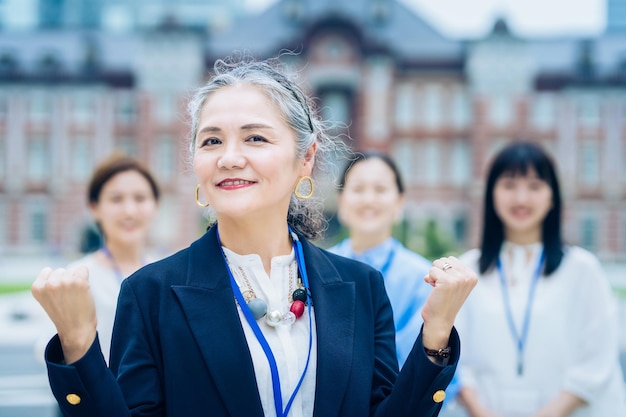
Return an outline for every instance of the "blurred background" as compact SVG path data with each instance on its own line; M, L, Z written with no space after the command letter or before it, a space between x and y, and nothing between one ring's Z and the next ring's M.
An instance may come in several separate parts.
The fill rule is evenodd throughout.
M335 133L356 150L379 149L395 157L407 182L407 204L402 222L396 227L396 238L428 258L457 254L477 245L484 171L493 153L515 138L539 139L557 160L564 197L565 240L591 250L601 259L620 301L621 321L626 324L626 0L182 0L0 0L0 416L53 416L43 366L33 359L32 344L38 329L37 309L26 289L43 266L60 266L79 257L93 237L93 225L86 207L85 184L96 162L117 148L144 161L155 173L164 193L150 243L155 256L163 256L188 245L205 230L206 220L194 201L195 182L190 168L185 107L191 91L206 80L215 61L239 51L261 58L273 57L286 50L297 52L281 58L314 97L325 119L336 122ZM328 181L320 186L325 195L330 229L319 244L327 247L346 235L336 221L333 173L328 173Z

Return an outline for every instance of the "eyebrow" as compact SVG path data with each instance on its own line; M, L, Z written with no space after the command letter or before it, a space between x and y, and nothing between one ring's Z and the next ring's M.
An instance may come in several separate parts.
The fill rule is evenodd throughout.
M272 129L272 127L268 125L260 123L250 123L252 124L247 124L244 125L239 129L243 130L264 129ZM199 130L198 133L213 133L220 132L223 130L222 129L216 126L206 126Z

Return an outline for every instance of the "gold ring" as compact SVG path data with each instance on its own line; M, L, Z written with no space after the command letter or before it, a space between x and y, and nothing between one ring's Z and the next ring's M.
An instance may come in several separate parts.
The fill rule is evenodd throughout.
M450 264L446 262L443 266L442 269L445 272L450 269L452 269L452 265L450 265Z

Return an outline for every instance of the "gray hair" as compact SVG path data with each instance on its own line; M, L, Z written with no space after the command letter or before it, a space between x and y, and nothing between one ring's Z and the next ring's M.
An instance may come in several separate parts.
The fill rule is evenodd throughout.
M307 151L313 144L317 143L316 161L313 176L319 171L331 165L332 155L336 151L341 151L345 145L330 135L326 124L319 118L311 100L283 68L278 59L258 61L246 56L239 58L231 58L216 61L212 78L202 87L197 90L189 102L187 109L191 122L190 152L193 157L200 113L209 95L224 87L240 84L248 84L260 87L281 113L284 120L295 133L296 139L296 158L303 159ZM300 199L292 194L287 217L288 224L296 231L310 239L320 238L327 224L323 214L323 200L315 195L309 199Z

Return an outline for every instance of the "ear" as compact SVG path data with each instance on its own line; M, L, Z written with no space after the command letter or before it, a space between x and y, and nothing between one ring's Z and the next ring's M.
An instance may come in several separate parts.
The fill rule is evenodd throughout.
M310 175L312 172L315 160L315 156L317 149L317 144L315 141L307 150L304 156L303 160L303 164L301 170L301 176Z

